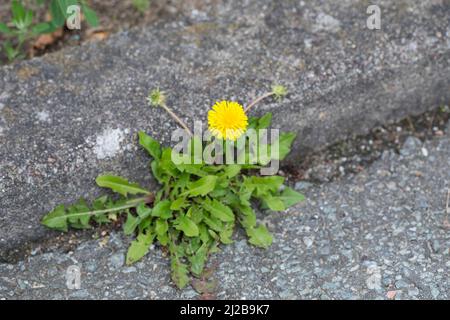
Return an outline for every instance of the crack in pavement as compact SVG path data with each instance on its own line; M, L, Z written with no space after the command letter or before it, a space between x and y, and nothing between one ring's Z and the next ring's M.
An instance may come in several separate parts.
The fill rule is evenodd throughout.
M310 186L302 191L307 195L307 201L284 213L258 212L259 219L267 221L275 239L271 248L263 250L250 246L239 231L232 245L222 247L222 251L212 256L209 266L216 266L212 276L219 281L213 297L224 299L448 299L450 290L448 275L450 268L450 229L445 224L448 208L447 198L450 181L450 132L424 143L413 136L407 139L399 153L389 150L384 151L380 159L363 171L329 183ZM130 239L114 232L100 239L84 241L69 252L55 251L42 254L38 252L15 264L0 264L0 299L100 299L104 298L139 299L185 299L198 298L199 294L191 287L179 291L170 283L169 262L156 245L142 261L130 266L124 265L124 258ZM66 269L74 264L81 268L81 290L69 290L66 285ZM427 149L426 155L421 151Z

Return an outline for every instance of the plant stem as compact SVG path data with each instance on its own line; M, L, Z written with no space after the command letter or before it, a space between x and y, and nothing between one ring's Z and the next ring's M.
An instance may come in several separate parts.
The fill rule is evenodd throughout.
M274 92L269 92L257 98L253 101L245 108L245 112L247 112L254 106L258 103L267 98L275 94Z
M176 121L177 121L180 126L191 136L193 136L193 134L186 124L164 103L160 106L163 107L168 114Z

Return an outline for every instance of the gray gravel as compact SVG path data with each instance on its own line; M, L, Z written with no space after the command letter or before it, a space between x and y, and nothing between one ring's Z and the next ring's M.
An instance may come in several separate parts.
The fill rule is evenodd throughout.
M368 2L364 0L312 0L308 1L232 0L228 1L212 1L186 18L119 33L105 41L60 51L35 59L0 68L0 261L11 261L10 256L30 242L39 242L55 235L39 225L40 218L60 203L72 203L80 197L92 198L104 192L95 186L94 179L103 172L113 172L149 187L153 186L150 176L143 174L148 168L148 157L136 144L136 130L144 130L166 144L175 125L166 114L148 107L145 102L149 90L158 86L169 93L168 103L191 125L194 120L204 120L208 109L217 99L233 99L245 104L267 91L274 82L281 82L288 87L290 94L281 104L270 99L256 108L253 114L274 111L274 126L299 132L290 161L295 161L306 149L319 148L352 134L366 132L379 123L398 120L409 114L422 112L442 102L450 102L450 51L448 18L450 13L449 1L408 1L388 0L376 1L382 9L382 30L370 30L366 28Z
M233 243L211 258L213 277L218 284L213 296L223 299L403 299L450 299L450 227L445 210L447 191L450 187L450 133L446 135L424 143L412 137L408 139L400 153L386 151L381 158L365 171L327 184L318 185L296 184L306 195L308 200L284 213L263 213L259 216L275 234L274 244L268 251L250 247L239 233ZM5 299L35 299L39 298L62 299L164 299L195 298L199 295L190 287L179 292L170 282L168 262L157 246L140 262L132 266L124 266L124 257L129 239L114 233L107 237L82 243L73 252L65 253L57 251L43 254L38 252L17 264L0 264L0 298ZM69 290L66 286L66 269L74 264L81 268L81 290Z

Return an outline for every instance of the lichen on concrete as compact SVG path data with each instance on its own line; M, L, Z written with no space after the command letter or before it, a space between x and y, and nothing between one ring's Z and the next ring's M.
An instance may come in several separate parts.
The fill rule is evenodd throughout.
M129 130L127 129L123 130L118 128L116 129L107 128L101 133L95 137L95 144L93 148L93 151L98 159L101 160L114 157L117 153L121 151L121 146L123 142L128 136ZM91 138L88 138L88 143L90 143L89 140Z

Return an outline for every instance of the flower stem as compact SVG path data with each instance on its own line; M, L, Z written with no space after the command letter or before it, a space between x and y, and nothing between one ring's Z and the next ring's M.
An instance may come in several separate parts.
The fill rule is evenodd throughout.
M160 106L176 121L177 121L180 126L191 136L193 136L193 134L186 124L164 103Z
M254 106L263 100L275 94L274 92L269 92L259 97L254 100L245 108L245 112L247 112Z

